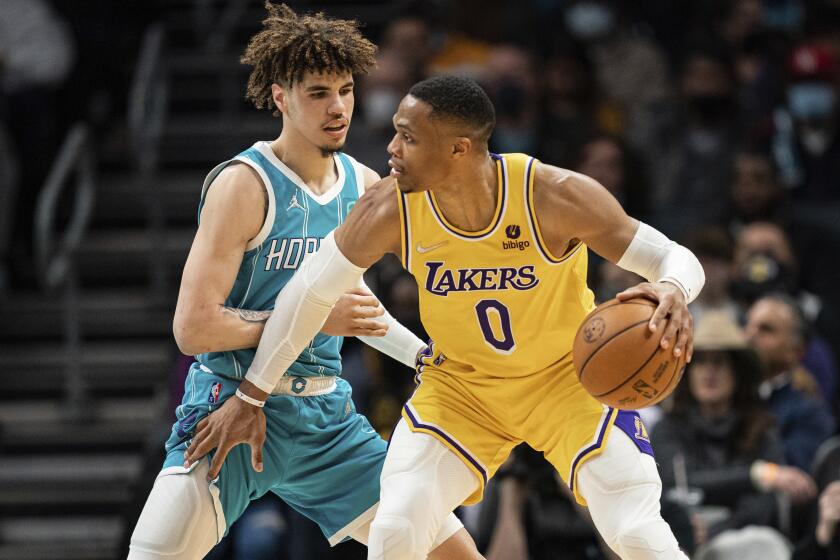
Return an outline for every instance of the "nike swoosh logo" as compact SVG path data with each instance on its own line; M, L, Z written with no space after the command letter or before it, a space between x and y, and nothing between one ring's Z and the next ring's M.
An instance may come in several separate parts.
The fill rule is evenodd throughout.
M449 243L447 241L443 241L438 243L425 247L418 243L416 247L417 252L421 254L427 253L437 249Z

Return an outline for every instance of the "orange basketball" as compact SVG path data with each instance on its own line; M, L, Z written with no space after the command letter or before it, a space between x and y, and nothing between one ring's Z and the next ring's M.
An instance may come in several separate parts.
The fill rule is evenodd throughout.
M608 406L624 409L638 409L658 403L671 393L681 379L685 364L684 354L678 358L673 357L673 346L664 351L659 344L663 329L653 333L649 330L648 323L656 307L655 303L645 299L637 298L623 302L614 299L601 304L585 318L576 335L573 348L573 360L580 382L591 395Z

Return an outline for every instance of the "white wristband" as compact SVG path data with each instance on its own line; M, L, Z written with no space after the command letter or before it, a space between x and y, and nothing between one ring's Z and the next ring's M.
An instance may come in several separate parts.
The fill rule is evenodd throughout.
M639 221L638 229L625 252L616 264L623 269L636 273L650 282L666 281L675 285L683 292L687 303L691 303L699 294L705 281L704 272L700 263L691 251L671 240L657 230Z
M385 335L381 337L358 336L357 338L366 344L411 368L415 368L417 354L426 347L425 343L399 322L385 309L384 315L378 319L388 325L388 329ZM371 291L362 279L359 286L369 291Z
M238 398L247 403L260 408L263 408L265 404L265 401L261 401L245 394L237 387L235 394Z

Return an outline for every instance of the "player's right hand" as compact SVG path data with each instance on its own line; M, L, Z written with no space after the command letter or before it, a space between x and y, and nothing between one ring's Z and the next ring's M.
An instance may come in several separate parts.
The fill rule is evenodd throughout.
M368 336L381 337L387 333L388 324L374 319L384 315L385 311L376 297L370 292L361 288L357 288L341 296L321 329L321 333L333 336Z
M251 446L252 465L255 471L259 472L263 470L262 448L266 437L266 419L263 409L232 396L217 410L213 412L199 422L196 428L196 432L185 454L185 467L189 467L216 448L216 452L212 457L207 478L212 481L217 478L227 456L231 449L241 443L247 443Z
M682 291L673 283L669 281L643 282L635 286L631 287L616 295L617 299L622 302L637 297L648 299L658 304L649 323L649 329L653 332L662 332L660 345L664 350L673 347L673 354L676 358L685 353L687 363L691 361L693 350L693 319Z

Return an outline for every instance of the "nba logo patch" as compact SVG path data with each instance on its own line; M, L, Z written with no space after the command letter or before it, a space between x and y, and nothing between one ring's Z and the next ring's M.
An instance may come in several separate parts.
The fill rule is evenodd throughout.
M222 387L222 384L219 382L215 382L217 383L212 384L210 388L208 400L209 404L216 404L219 399Z

